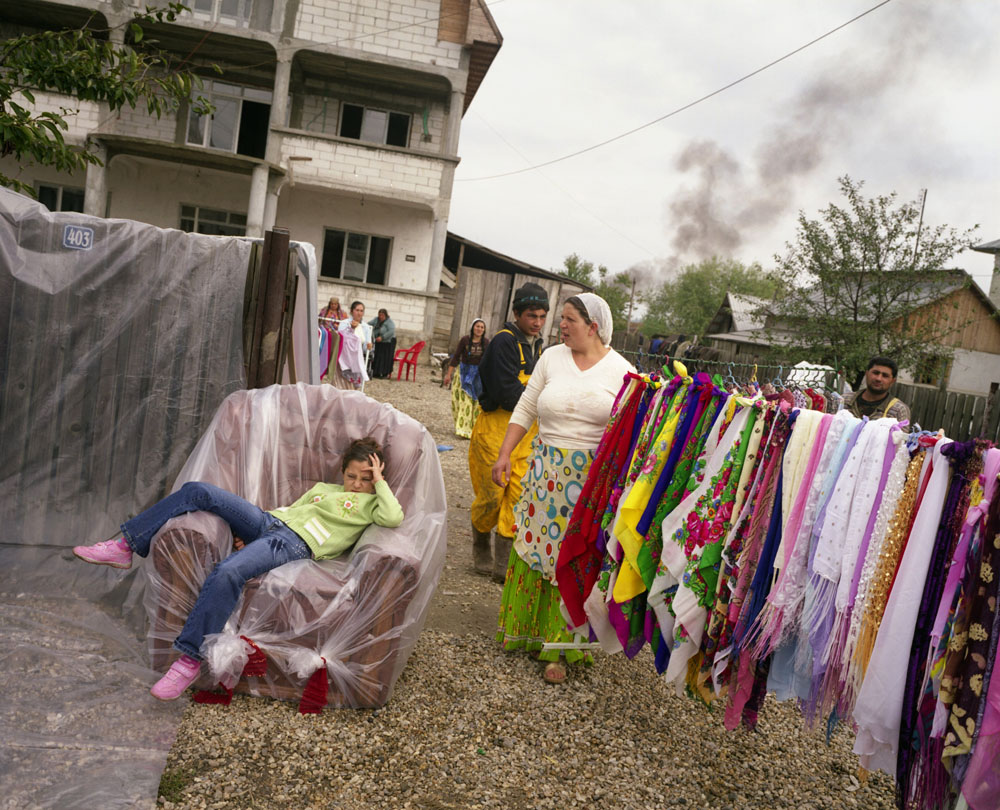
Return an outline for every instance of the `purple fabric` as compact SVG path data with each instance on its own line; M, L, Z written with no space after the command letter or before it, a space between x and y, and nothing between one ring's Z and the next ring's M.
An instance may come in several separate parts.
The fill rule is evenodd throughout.
M977 724L977 736L974 749L969 757L960 757L956 763L956 772L960 762L966 767L961 783L962 794L972 810L994 810L1000 791L1000 677L995 677L995 668L998 630L1000 626L1000 617L994 621L993 642L993 654L990 665L989 687L984 685L984 696L981 719Z
M971 482L967 475L968 463L977 451L976 441L952 443L942 448L942 453L954 470L937 531L916 621L909 657L901 716L896 771L897 807L904 808L910 785L911 767L916 759L917 704L920 694L930 641L930 634L947 578L947 564L953 555L959 534L957 530L964 518L968 505Z

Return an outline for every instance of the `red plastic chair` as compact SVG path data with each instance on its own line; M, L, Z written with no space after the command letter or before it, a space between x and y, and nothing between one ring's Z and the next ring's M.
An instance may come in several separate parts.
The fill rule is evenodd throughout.
M427 343L424 341L419 341L410 348L397 350L394 356L394 361L398 362L397 381L401 378L404 366L406 369L406 378L409 382L411 367L413 371L413 380L416 381L417 359L420 352Z

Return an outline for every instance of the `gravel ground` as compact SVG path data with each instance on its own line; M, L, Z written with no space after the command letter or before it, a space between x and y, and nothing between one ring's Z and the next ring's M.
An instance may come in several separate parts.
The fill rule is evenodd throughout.
M366 387L372 397L391 402L425 424L438 442L455 448L440 455L450 504L447 563L424 631L388 705L380 710L328 710L320 715L299 716L295 704L237 696L229 707L191 704L186 711L160 787L159 805L172 808L419 808L671 808L893 808L892 781L883 773L860 782L851 733L839 728L828 745L820 732L806 732L797 709L768 698L756 732L724 730L720 708L713 710L668 688L656 675L647 650L633 660L597 653L593 668L571 671L566 685L552 686L542 681L540 665L523 654L504 654L492 639L502 587L472 572L468 514L467 441L452 434L449 393L434 384L376 381Z

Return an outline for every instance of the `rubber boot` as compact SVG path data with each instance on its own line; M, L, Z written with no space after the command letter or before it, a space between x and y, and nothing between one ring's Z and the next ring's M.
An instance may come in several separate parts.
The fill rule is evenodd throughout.
M496 582L504 584L513 542L513 538L503 536L497 533L495 539L493 577Z
M472 529L473 541L473 560L475 571L488 577L493 570L493 561L491 553L491 532L480 532L473 527Z

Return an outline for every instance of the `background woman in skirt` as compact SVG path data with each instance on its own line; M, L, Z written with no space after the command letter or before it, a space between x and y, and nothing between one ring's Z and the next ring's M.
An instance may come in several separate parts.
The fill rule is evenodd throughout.
M514 512L515 523L512 534L517 538L510 554L498 623L497 639L507 650L526 649L548 663L543 674L548 682L564 682L567 673L558 651L541 651L543 643L573 641L560 610L561 601L554 574L562 538L626 373L636 369L610 346L613 320L607 302L593 293L584 293L569 299L562 309L560 324L562 344L549 348L542 355L510 420L492 477L502 487L510 474L510 453L537 417L538 437L535 453L523 480L524 492ZM565 651L565 660L591 662L590 656L578 650Z
M482 390L478 377L478 365L489 342L485 336L486 324L480 317L473 321L469 334L462 337L450 361L443 381L444 385L452 384L452 410L456 435L470 439L473 427L480 411L478 397ZM457 366L459 372L456 376L454 373Z
M377 317L368 322L372 329L372 338L374 345L374 354L372 362L372 377L381 379L391 377L394 363L394 355L396 343L395 330L395 325L386 308L380 308Z

